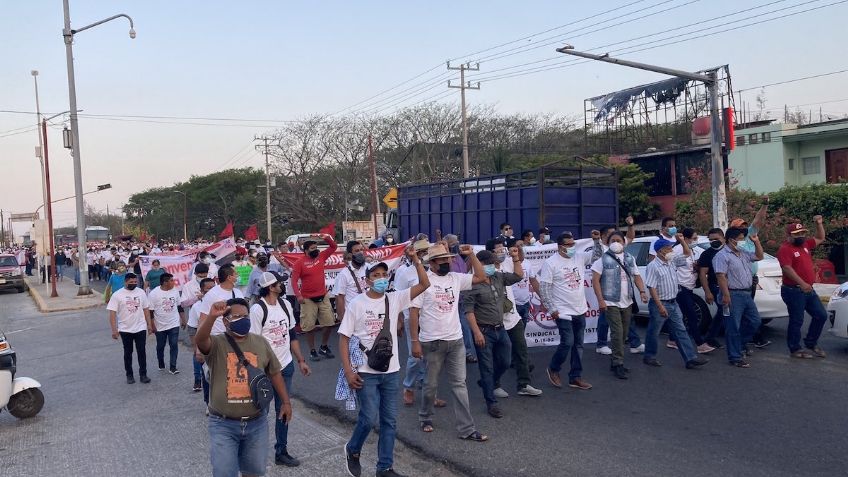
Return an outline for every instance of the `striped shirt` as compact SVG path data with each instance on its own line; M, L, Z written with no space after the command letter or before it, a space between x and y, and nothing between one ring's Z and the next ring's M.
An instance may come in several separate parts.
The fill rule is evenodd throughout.
M677 297L679 280L678 282L677 268L688 266L687 257L680 255L670 257L668 261L657 258L649 263L646 270L645 283L647 287L656 289L660 300L672 300Z
M754 253L746 250L739 249L739 254L733 253L727 245L717 253L713 259L713 265L716 274L725 274L728 282L728 288L732 290L747 290L751 288L752 282L751 266L756 260Z

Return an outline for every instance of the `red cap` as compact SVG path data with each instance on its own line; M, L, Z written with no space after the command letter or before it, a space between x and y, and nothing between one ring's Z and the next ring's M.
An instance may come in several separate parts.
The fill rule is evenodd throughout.
M807 232L808 230L800 223L791 223L786 226L786 230L787 234L793 234L803 232Z
M730 223L730 227L737 228L743 227L747 227L749 225L748 224L744 219L740 218L734 218Z

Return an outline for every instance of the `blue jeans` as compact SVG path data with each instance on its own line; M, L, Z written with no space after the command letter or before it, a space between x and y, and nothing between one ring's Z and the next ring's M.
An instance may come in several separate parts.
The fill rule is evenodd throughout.
M679 287L677 298L677 302L684 317L688 334L694 342L697 347L705 342L700 333L699 315L695 304L693 291L683 287Z
M277 418L283 403L282 398L274 389L275 408L276 412L275 417L275 432L276 442L274 447L276 456L287 452L288 423L284 422ZM294 363L292 360L281 372L289 396L291 396L292 384L292 379L294 371Z
M650 318L646 338L644 359L647 360L656 358L658 347L658 337L664 321L667 321L670 340L671 339L676 342L678 346L678 350L685 363L697 359L697 354L683 322L683 317L679 307L674 300L661 301L668 314L668 318L664 318L660 315L657 303L652 298L649 302L649 310Z
M605 312L600 312L597 327L597 335L596 348L600 348L608 345L609 329L609 325L606 319ZM628 329L628 337L629 347L634 348L638 348L642 343L635 326L635 324L632 320Z
M203 372L202 371L202 362L198 361L193 355L193 362L194 380L197 381L201 381Z
M730 290L730 296L731 300L730 309L730 316L724 317L726 336L726 341L727 355L730 362L737 362L742 360L742 351L743 345L753 339L753 335L759 328L761 321L759 314L751 294L749 290ZM721 304L721 296L718 303ZM743 327L743 319L746 326ZM741 333L744 328L744 335Z
M801 330L805 317L804 312L809 313L812 319L808 328L807 335L804 339L804 346L811 349L816 346L827 318L827 314L820 299L815 291L805 293L798 287L781 286L781 297L786 305L789 316L789 321L787 331L787 344L791 354L801 349Z
M75 267L74 270L74 281L75 285L80 285L80 269L77 267Z
M530 316L529 317L530 309L530 302L522 305L516 304L515 307L516 311L525 323L529 320Z
M495 385L510 366L511 360L511 343L508 334L503 326L496 328L485 325L478 326L485 339L485 343L483 347L476 346L480 376L478 383L481 386L487 407L497 403L494 393Z
M210 452L213 477L237 477L239 472L255 476L261 476L265 475L268 452L268 430L266 414L249 421L240 422L211 415L208 418L208 429L210 440Z
M363 387L356 391L360 409L356 425L350 440L347 444L347 452L354 454L359 454L367 438L372 430L379 422L379 427L377 471L387 470L393 466L393 451L395 443L397 407L400 380L398 372L384 374L364 373L359 374L363 381Z
M472 357L476 356L476 347L474 343L473 336L470 327L469 323L464 312L460 309L459 314L461 327L462 331L463 341L465 348L466 356Z
M411 335L409 327L409 320L408 313L404 311L404 332L409 353L406 364L405 374L402 386L406 389L413 389L418 384L423 385L426 373L426 365L423 359L416 358L412 356L412 352Z
M583 346L585 327L585 315L578 315L572 316L570 321L561 318L556 320L557 325L560 337L560 342L555 352L550 361L549 368L558 373L561 369L563 363L570 357L570 363L569 382L582 376L582 364Z
M164 349L167 341L169 348L169 361L170 369L172 370L176 369L177 364L178 350L179 326L163 331L156 331L156 340L157 342L156 349L159 368L165 368L164 355Z

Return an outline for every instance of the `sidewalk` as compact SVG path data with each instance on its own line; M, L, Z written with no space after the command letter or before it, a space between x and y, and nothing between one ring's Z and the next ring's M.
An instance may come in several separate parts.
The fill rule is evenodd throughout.
M98 307L103 304L103 296L99 292L95 291L90 295L81 297L77 296L78 286L74 282L72 278L65 277L63 281L57 282L57 289L58 297L51 298L51 291L50 284L42 284L39 276L26 276L25 279L29 292L35 302L38 309L44 313L52 312L80 310Z

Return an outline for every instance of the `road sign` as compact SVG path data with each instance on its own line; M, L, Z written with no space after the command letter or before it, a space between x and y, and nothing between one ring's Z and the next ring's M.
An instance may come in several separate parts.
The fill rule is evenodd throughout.
M398 192L396 188L392 187L388 192L383 198L383 202L390 208L396 208L397 204Z
M11 220L14 222L30 222L38 220L39 216L37 212L35 213L15 213L11 214Z

